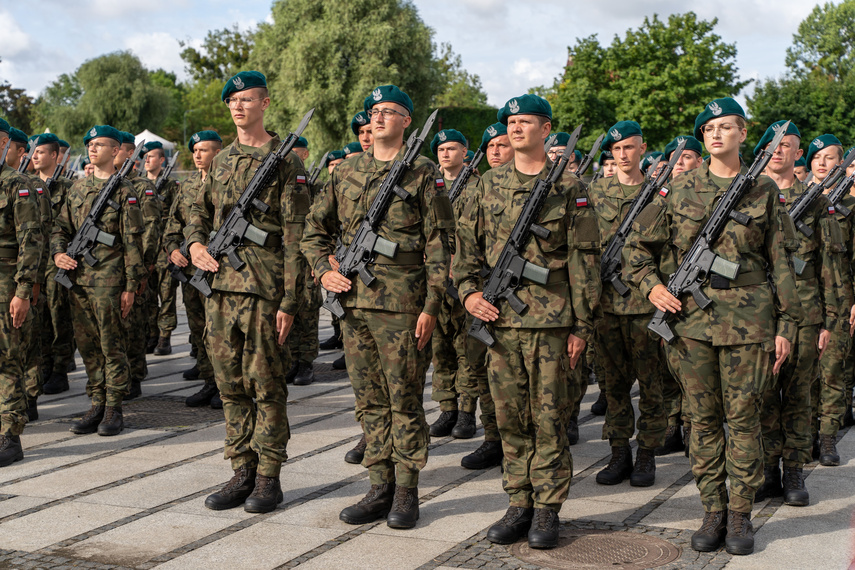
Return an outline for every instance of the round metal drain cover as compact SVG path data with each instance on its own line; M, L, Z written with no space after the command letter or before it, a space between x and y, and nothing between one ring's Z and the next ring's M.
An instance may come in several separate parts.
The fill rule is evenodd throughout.
M561 532L558 547L550 550L537 550L529 548L527 542L521 541L511 547L512 554L523 561L544 567L562 570L570 570L608 567L615 570L637 570L659 567L674 561L683 553L681 549L660 538L648 535L624 532L566 529Z

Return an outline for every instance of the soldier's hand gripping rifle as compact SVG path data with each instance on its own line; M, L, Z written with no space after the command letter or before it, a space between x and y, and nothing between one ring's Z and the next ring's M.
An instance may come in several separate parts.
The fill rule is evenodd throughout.
M172 277L181 283L187 283L190 281L184 273L183 268L179 267L170 261L167 266L167 269ZM186 240L184 240L178 250L187 260L190 260L190 255L187 246Z
M472 174L477 168L484 155L484 154L479 147L475 152L471 161L463 167L449 190L448 197L451 203L454 203L462 190L467 184Z
M175 152L168 163L159 176L155 183L155 195L159 201L164 202L166 198L162 191L176 163L179 152Z
M768 146L757 155L747 174L738 174L733 180L693 243L676 272L671 275L666 289L677 299L690 292L700 309L705 309L713 303L702 290L703 285L712 273L730 280L735 279L739 273L739 264L725 260L714 253L711 248L731 219L742 225L751 223L751 217L734 209L746 191L752 187L765 168L786 132L790 122L786 122L781 128ZM657 309L647 327L670 344L676 337L666 321L667 313Z
M549 238L550 231L536 223L543 205L553 186L561 177L575 149L581 130L580 126L574 130L562 155L552 166L545 179L538 179L524 205L520 217L516 222L508 240L503 249L496 264L492 269L483 287L483 299L496 307L501 299L505 299L513 310L518 314L522 314L529 308L515 293L524 278L542 285L548 284L549 269L537 266L525 260L522 256L532 233L543 239ZM483 320L474 318L467 333L490 347L495 344L495 340L487 329Z
M841 213L844 217L848 217L852 213L851 210L842 204L843 197L849 194L855 180L855 171L853 174L845 177L830 191L827 197L836 211ZM850 159L855 156L855 152L850 153Z
M30 150L24 158L19 165L18 170L19 173L25 173L31 161L40 137L36 137L33 141L30 142Z
M81 257L91 266L97 265L98 261L91 253L98 242L111 248L115 244L116 236L102 231L97 227L97 223L108 206L119 211L120 205L113 200L113 195L130 171L145 142L141 141L137 146L132 156L125 160L120 170L112 175L104 185L96 197L92 207L67 248L66 254L76 261ZM55 277L56 281L68 289L73 288L73 283L68 276L66 269L59 269Z
M241 246L245 239L259 245L265 245L268 233L252 225L247 217L252 207L267 213L269 206L257 198L260 192L271 184L282 162L293 147L311 119L315 109L311 109L302 119L296 131L289 134L281 143L278 148L267 155L256 171L235 205L226 217L221 226L212 237L207 247L208 254L217 261L226 256L234 270L240 270L245 264L237 254L237 248ZM206 297L210 297L213 293L207 278L210 272L198 268L189 283L196 288Z
M605 132L598 137L589 153L583 156L579 166L574 173L579 179L585 173L594 159L597 151L602 143L602 142L605 137Z
M673 152L671 158L666 167L662 169L657 177L645 181L631 205L628 213L609 242L601 258L601 279L603 283L610 283L622 297L627 297L631 291L621 280L622 252L633 223L640 213L652 200L655 195L664 186L671 174L674 167L686 145L685 138Z
M379 236L376 231L386 216L387 210L395 195L407 201L414 197L399 185L405 174L410 171L419 155L420 150L439 110L435 110L428 118L421 132L414 131L407 142L407 148L403 159L393 163L348 247L339 247L335 257L339 264L338 272L346 278L350 278L358 274L366 286L371 285L375 278L368 268L368 264L373 262L377 253L393 259L397 252L398 245ZM328 292L322 306L340 319L346 315L337 293Z
M322 170L326 163L328 157L331 151L327 151L323 156L319 163L313 168L310 168L311 172L309 179L309 184L314 185L318 178Z

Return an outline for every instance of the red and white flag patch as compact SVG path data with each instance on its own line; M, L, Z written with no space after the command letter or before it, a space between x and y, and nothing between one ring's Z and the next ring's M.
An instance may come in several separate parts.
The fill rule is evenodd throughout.
M297 183L300 184L304 184L308 181L307 180L306 176L302 175L297 175L296 178Z
M577 208L586 207L588 206L588 201L587 197L580 197L575 199L576 206Z
M29 196L29 190L26 188L21 188L20 190L19 188L18 195L21 197L25 197Z
M665 197L668 195L669 191L670 190L666 187L662 187L659 192L659 194L664 197Z
M150 188L147 188L145 191L145 195L149 196L153 196L154 194L154 190Z
M134 205L132 204L137 204L137 198L133 196L129 196L128 199L128 203Z
M437 179L436 180L436 184L437 188L444 188L445 186L445 184L444 179L440 178L439 178Z
M41 195L45 192L44 191L42 187L38 187L37 189L37 193Z
M833 205L828 207L828 213L831 214L835 214L836 212L835 208Z
M783 203L787 203L786 202L785 196L781 193L779 193L779 202L783 204Z

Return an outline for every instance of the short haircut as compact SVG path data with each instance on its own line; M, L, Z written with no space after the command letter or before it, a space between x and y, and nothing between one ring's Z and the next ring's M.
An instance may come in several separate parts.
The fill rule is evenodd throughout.
M38 145L40 146L44 146L48 147L49 154L50 153L55 153L59 154L59 144L56 142L52 142L42 145Z
M160 155L161 159L165 158L165 153L163 149L161 148L155 148L151 150L146 154L156 153L154 152L156 152Z
M136 146L134 143L121 143L121 148L128 151L132 152L135 150Z

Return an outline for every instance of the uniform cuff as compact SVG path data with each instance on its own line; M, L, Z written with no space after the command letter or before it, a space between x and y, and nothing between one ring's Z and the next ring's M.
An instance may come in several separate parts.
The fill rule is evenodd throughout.
M777 335L788 340L791 344L795 344L797 327L794 323L778 318L776 337Z
M571 333L581 339L586 341L587 344L593 336L593 328L590 324L584 323L577 321L576 325L571 328Z
M659 278L655 271L652 271L644 277L639 285L639 289L643 295L647 300L651 292L656 285L663 285L662 281Z
M428 300L425 305L422 312L430 316L437 317L439 314L441 302L433 300Z
M28 283L19 283L16 289L15 296L22 299L27 300L32 299L32 293L33 285Z
M292 316L296 316L298 309L298 303L293 300L283 298L278 309L282 312Z
M139 289L140 285L140 281L136 280L126 279L125 292L135 292Z

